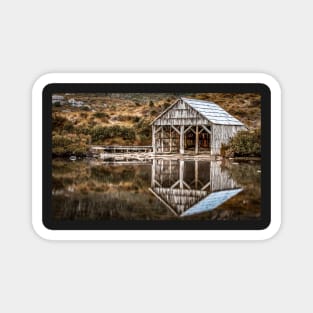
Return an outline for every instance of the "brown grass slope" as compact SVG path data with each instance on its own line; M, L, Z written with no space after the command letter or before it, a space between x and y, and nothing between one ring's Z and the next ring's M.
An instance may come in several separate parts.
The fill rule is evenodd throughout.
M147 145L151 144L151 128L150 123L153 119L181 96L211 101L216 103L241 121L252 130L260 128L261 118L260 95L249 93L240 94L222 93L180 94L147 93L143 94L137 93L130 94L116 93L79 94L61 94L65 100L65 104L59 105L53 105L52 113L53 125L53 135L55 147L58 155L62 155L62 148L66 145L71 145L68 152L69 153L77 151L85 151L90 144L117 145ZM72 107L66 102L73 98L78 101L84 101L84 107Z

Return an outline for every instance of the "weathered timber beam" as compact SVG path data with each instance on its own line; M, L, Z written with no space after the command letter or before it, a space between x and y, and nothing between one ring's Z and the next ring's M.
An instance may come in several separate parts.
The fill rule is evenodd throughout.
M201 125L201 127L203 127L210 135L211 133L211 132L205 125Z
M195 153L198 154L199 148L199 127L197 124L196 129L196 136L195 149Z
M198 186L198 182L199 178L198 173L199 172L198 169L199 168L198 164L198 160L195 160L195 174L194 176L195 180L194 178L195 183L195 187L197 190Z
M179 134L180 134L180 132L175 126L171 125L172 128Z
M163 126L161 126L162 130L161 128L161 139L162 137L161 142L161 151L163 154L164 150L164 137Z
M185 185L190 191L191 189L191 188L184 180L183 183L184 187Z
M192 125L190 126L189 127L185 129L184 133L185 133L190 129L192 128Z
M170 127L169 131L170 135L169 142L169 152L171 152L172 148L172 130Z
M184 154L184 127L182 124L180 127L180 154Z
M153 124L152 129L152 143L153 153L156 153L156 142L155 133L156 135L155 131L155 127Z
M192 127L191 130L195 135L196 133L196 132ZM193 126L194 126L194 125L193 124Z
M211 182L209 182L201 188L201 190L205 190L206 188L210 186Z
M163 127L163 125L161 126L155 130L155 134L159 132Z
M155 178L153 182L159 186L160 187L162 187L160 183L159 183Z
M175 188L180 182L179 180L175 182L170 188L171 189Z

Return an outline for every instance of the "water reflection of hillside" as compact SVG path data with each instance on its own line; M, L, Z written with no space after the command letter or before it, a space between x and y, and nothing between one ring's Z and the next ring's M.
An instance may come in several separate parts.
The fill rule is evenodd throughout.
M256 163L247 163L233 164L229 162L190 161L174 160L153 160L152 164L125 164L121 165L113 164L91 164L86 161L71 162L60 160L53 160L52 199L52 206L54 215L57 219L74 220L99 220L103 219L146 220L192 219L211 220L216 219L223 220L254 219L260 216L260 165Z
M129 219L141 219L145 220L165 218L171 214L148 190L151 178L151 164L136 165L128 164L129 165L100 164L94 165L84 161L78 162L69 162L61 160L54 160L53 165L52 194L53 198L52 205L54 216L58 219L73 220Z

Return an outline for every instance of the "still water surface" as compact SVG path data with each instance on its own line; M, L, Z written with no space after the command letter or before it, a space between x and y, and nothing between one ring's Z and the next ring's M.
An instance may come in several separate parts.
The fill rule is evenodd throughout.
M138 164L126 163L96 163L92 161L84 160L72 162L67 160L54 159L52 174L52 206L54 218L64 220L162 220L185 219L214 220L254 220L260 218L261 192L260 183L261 179L260 162L256 161L235 162L229 161L177 160L154 159L147 163Z

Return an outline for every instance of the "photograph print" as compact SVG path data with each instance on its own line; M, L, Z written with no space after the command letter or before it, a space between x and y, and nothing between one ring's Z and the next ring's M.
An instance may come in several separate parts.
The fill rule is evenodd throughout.
M177 223L203 221L210 223L257 221L261 215L261 95L257 93L225 93L221 92L209 93L137 93L133 92L109 93L72 93L58 92L51 95L51 188L51 217L55 222L84 223L116 221L133 222L173 221Z

